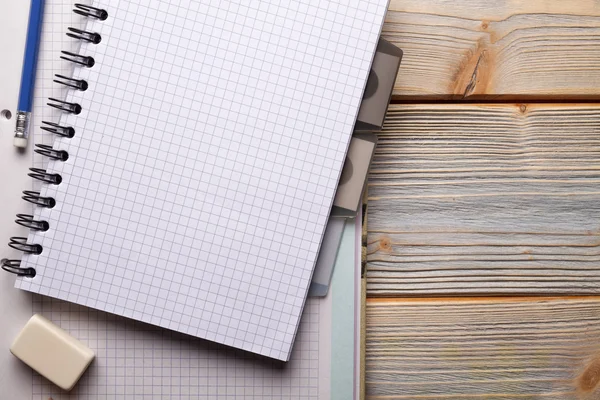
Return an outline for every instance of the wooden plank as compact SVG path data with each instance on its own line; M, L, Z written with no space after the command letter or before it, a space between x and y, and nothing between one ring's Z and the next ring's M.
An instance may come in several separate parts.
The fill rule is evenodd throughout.
M600 292L600 105L456 105L396 105L391 107L385 127L381 134L369 177L368 268L368 295L398 296L470 294L583 294Z
M600 94L600 0L547 1L543 0L466 0L458 1L436 0L391 0L382 35L405 51L394 93L396 99L519 99L523 102L525 97L538 98L597 98Z
M367 303L366 379L367 399L401 399L420 400L443 399L521 399L590 400L600 398L600 356L598 339L600 335L600 299L546 299L531 298L509 300L469 299L465 300L393 301L379 299Z

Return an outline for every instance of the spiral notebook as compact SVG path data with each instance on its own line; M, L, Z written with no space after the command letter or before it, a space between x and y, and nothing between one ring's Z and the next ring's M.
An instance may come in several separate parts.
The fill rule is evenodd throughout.
M51 99L48 104L65 112L57 122L46 121L44 128L57 135L53 145L38 145L36 151L51 158L46 169L32 169L30 176L44 182L40 192L27 192L24 198L37 205L34 216L20 215L18 223L32 228L28 238L11 238L11 247L26 252L21 260L9 260L3 267L19 274L16 287L117 314L277 359L288 360L317 255L387 5L385 1L237 2L209 1L131 1L105 0L75 7L89 19L84 30L70 29L68 35L82 43L78 53L62 53L63 58L74 65L73 76L57 76L56 81L73 88L65 99Z

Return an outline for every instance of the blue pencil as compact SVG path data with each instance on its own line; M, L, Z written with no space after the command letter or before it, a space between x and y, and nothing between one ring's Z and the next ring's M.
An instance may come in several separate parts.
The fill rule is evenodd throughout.
M22 73L16 120L16 125L14 143L15 147L25 148L27 145L27 140L31 113L32 109L37 62L39 46L41 37L42 21L44 6L44 0L32 0L31 2L26 43Z

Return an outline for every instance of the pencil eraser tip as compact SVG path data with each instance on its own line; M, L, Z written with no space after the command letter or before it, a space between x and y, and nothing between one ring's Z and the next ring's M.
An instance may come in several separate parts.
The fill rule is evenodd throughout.
M28 365L40 374L64 390L71 390L92 361L95 356L92 350L47 319L36 313L27 323L15 340L10 348L11 353Z
M15 147L22 148L26 148L27 146L27 139L20 137L14 137L13 143Z

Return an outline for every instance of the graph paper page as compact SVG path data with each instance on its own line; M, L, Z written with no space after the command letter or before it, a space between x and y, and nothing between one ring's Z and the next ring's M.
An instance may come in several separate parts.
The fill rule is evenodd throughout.
M77 68L73 75L90 83L87 92L69 92L67 99L82 105L82 114L61 116L61 124L75 127L75 138L56 140L54 147L69 152L68 161L50 161L48 171L62 175L61 185L43 185L42 195L56 198L56 207L36 211L36 217L50 222L50 230L31 234L28 242L43 245L43 254L24 256L24 266L37 269L37 277L17 280L19 288L74 302L282 360L289 357L312 272L387 4L380 1L331 2L281 2L101 1L94 4L108 10L109 20L89 22L87 29L101 34L101 44L83 44L79 52L97 59L94 68Z
M214 398L251 399L282 399L289 393L291 398L328 399L330 384L330 364L332 332L331 298L307 299L290 360L283 368L281 363L262 361L245 353L178 334L49 297L15 292L9 289L15 279L9 274L2 274L6 290L0 292L0 302L9 306L1 318L2 324L8 327L21 327L33 313L41 313L94 350L97 358L72 391L66 393L28 368L18 368L18 361L10 354L1 360L0 369L15 371L19 378L7 382L4 388L6 393L19 393L19 398L35 400L66 400L70 399L91 400L110 398L119 399L161 399L168 396L180 399ZM55 136L39 129L42 120L57 121L60 114L46 105L48 97L64 98L66 91L63 86L52 83L53 73L71 74L70 64L59 59L60 50L77 51L79 43L64 35L68 26L83 28L85 20L72 12L73 4L72 0L47 0L39 59L34 106L34 128L31 143L52 143ZM45 169L48 159L34 152L32 165ZM2 228L11 230L10 237L19 234L17 225L12 224ZM150 375L154 383L150 389L139 384ZM19 179L32 184L37 183L23 174ZM237 386L234 394L228 393L227 386ZM12 342L13 333L7 335L7 347ZM343 265L337 271L341 273L351 269Z

